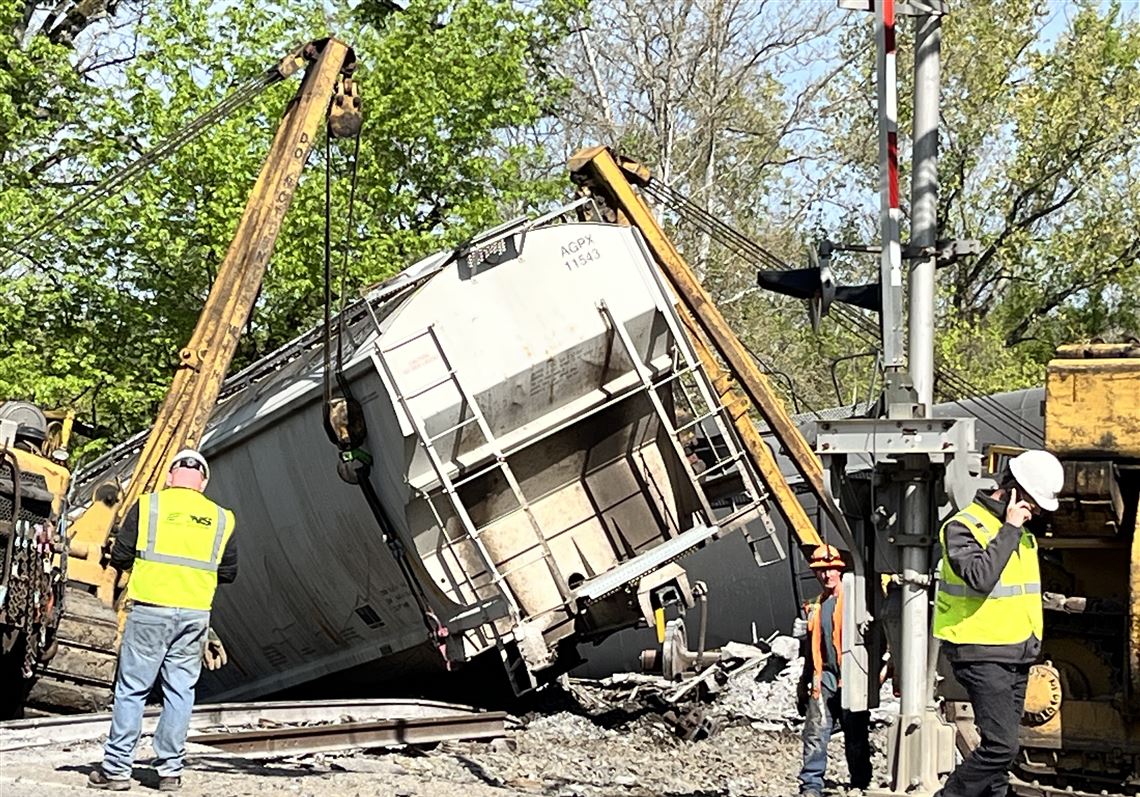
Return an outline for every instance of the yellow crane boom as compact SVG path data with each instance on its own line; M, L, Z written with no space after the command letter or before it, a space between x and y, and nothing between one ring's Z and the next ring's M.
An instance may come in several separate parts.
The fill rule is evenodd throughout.
M769 492L777 510L804 550L821 543L817 530L782 473L774 456L747 413L750 406L759 412L830 519L840 531L846 528L846 521L825 488L821 463L790 417L785 406L693 272L662 229L642 197L632 188L651 179L647 167L616 155L604 146L579 150L570 160L571 177L585 190L598 197L618 213L618 220L638 228L684 307L683 317L703 366L731 414L751 460ZM714 348L728 368L722 368L713 353Z
M140 495L158 487L174 454L183 447L195 447L200 441L257 296L284 217L292 201L301 172L327 117L331 134L354 136L360 125L359 107L350 76L356 64L352 48L333 37L307 44L283 59L278 68L285 77L308 64L303 82L285 112L189 342L179 353L179 363L169 389L126 488L98 489L91 506L72 526L72 553L68 565L70 581L95 586L97 594L105 603L111 600L115 584L114 574L102 562L113 530Z

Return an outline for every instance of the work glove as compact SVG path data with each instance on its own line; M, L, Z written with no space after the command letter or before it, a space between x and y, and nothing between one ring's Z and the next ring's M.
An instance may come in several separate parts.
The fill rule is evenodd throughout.
M227 663L228 659L224 646L220 638L212 628L208 629L206 646L203 652L203 664L205 668L211 671L219 669Z
M808 629L807 622L804 618L798 617L793 621L791 635L797 639L802 639L806 637Z
M809 699L809 682L801 678L797 683L796 698L796 706L798 714L802 717L806 716L806 712Z

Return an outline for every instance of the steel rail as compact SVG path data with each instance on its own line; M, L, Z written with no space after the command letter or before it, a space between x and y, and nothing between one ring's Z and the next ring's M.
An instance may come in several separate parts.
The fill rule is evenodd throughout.
M438 716L418 717L400 717L367 722L353 722L303 726L292 726L190 735L188 742L210 746L226 753L247 758L276 757L349 749L411 744L425 744L458 739L483 739L501 737L505 732L506 712L468 712Z
M190 723L191 731L205 731L221 727L253 725L263 721L275 723L336 722L349 716L351 722L367 722L398 719L408 720L462 715L483 716L477 709L462 705L426 700L372 699L360 700L286 701L206 704L193 707ZM109 728L111 713L51 716L0 722L0 752L42 746L74 743L98 739ZM154 733L161 709L152 705L144 713L142 733Z

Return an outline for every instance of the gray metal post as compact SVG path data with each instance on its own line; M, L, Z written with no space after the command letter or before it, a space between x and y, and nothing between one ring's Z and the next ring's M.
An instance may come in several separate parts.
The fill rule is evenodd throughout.
M931 14L915 17L916 45L914 75L915 100L913 130L913 163L911 193L911 248L934 248L937 237L938 179L937 168L939 109L941 29L939 15ZM935 259L933 251L929 256L912 260L909 278L909 329L908 362L918 402L923 405L925 417L929 417L933 398L933 341L934 319Z
M935 261L933 250L937 235L937 167L939 104L940 19L937 14L915 16L916 40L914 83L913 161L911 195L911 249L930 248L931 256L912 259L908 285L909 317L908 366L922 416L930 417L933 397L933 352ZM931 726L923 722L930 700L928 675L930 649L929 598L930 546L910 544L903 547L902 668L900 723L906 736L898 755L907 763L899 772L910 782L896 784L896 788L919 789L937 785L932 739L927 738ZM906 486L903 502L904 535L908 538L931 538L933 517L929 482L918 480Z
M929 700L927 689L927 660L930 631L928 605L929 547L920 545L906 545L901 550L902 576L902 626L900 723L905 730L899 740L902 746L899 754L906 762L907 782L895 785L908 790L920 786L927 770L923 760L923 751L929 746L920 731ZM930 522L930 491L928 482L915 481L906 485L903 500L903 517L904 531L908 536L925 533Z

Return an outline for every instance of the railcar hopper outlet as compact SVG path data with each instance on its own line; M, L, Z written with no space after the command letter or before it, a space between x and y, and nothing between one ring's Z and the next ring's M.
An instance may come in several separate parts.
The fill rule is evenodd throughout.
M240 507L244 547L261 553L236 583L218 593L213 622L238 665L205 676L199 693L211 701L265 696L336 672L366 682L398 677L412 659L447 670L485 653L500 656L515 689L522 693L579 661L574 646L656 618L659 609L694 605L693 590L678 559L745 525L760 563L779 561L784 554L765 506L767 496L680 325L674 305L636 229L609 224L561 222L573 207L533 222L519 221L488 233L463 250L430 257L369 293L345 333L344 382L363 410L368 469L341 473L367 482L375 503L338 477L336 450L329 445L322 425L321 352L308 337L233 377L202 442L212 468L211 494L224 505ZM129 446L108 456L79 479L79 491L129 467ZM698 427L724 441L713 462L697 460L687 445ZM725 491L745 497L718 517L711 505Z

